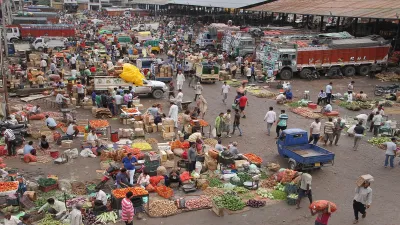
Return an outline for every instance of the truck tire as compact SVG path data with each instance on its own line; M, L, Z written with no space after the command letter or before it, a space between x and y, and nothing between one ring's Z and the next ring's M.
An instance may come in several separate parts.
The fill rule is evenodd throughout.
M44 50L42 49L44 48L40 47L39 46L38 51L42 51L41 52Z
M162 90L156 89L158 90L154 90L152 93L152 95L155 99L159 99L163 97L164 93Z
M370 70L370 66L368 65L363 65L359 66L358 70L358 74L362 76L365 76L369 74Z
M300 78L303 79L307 79L312 73L312 69L308 68L303 68L299 75L300 75Z
M292 78L293 74L293 72L289 69L285 69L281 70L280 74L280 78L283 80L288 80Z
M10 42L14 43L14 42L18 41L18 38L12 38L11 37Z
M342 72L344 75L345 76L354 76L356 74L356 70L354 66L348 66L344 67L344 68Z

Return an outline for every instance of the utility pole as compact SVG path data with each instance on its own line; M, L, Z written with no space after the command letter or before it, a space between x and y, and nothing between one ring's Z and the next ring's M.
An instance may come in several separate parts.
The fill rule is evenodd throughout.
M5 13L5 5L3 0L0 0L0 3L2 11L3 19L2 17L3 28L2 33L4 38L4 42L0 37L0 63L1 69L0 67L3 82L4 98L6 104L5 107L5 116L6 118L9 114L8 105L8 94L7 79L6 70L4 64L4 55L6 54L3 54L3 42L5 47L5 53L8 54L7 41L6 35L5 18L6 18Z
M3 4L7 6L6 7L8 18L8 24L12 24L12 13L10 3L10 1L5 0L5 4Z
M12 2L13 10L16 11L17 11L17 6L16 8L15 0L9 0Z
M7 36L6 19L6 13L9 13L6 10L5 2L2 0L0 0L1 9L2 13L2 28L3 26L2 33L5 45L4 48L6 57L7 55L8 57L8 45L6 44L7 42ZM2 63L1 66L3 67ZM2 52L1 53L2 55Z
M22 11L23 9L23 0L19 0L19 10Z

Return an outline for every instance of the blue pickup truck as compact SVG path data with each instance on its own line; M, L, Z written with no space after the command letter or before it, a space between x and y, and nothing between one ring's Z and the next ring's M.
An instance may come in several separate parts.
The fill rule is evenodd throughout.
M308 143L308 136L307 131L300 129L285 129L281 134L277 142L277 147L279 155L283 157L288 159L289 168L293 170L306 170L317 169L327 165L334 165L334 160L335 154L319 146Z

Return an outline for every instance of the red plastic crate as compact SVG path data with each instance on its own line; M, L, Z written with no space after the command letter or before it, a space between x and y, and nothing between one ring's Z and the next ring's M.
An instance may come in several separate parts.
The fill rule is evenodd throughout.
M308 108L313 109L317 109L317 104L313 103L308 103Z

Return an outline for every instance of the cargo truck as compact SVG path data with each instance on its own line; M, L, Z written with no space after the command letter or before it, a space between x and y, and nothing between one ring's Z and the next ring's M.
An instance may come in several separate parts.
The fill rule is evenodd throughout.
M214 83L219 80L219 73L220 69L219 65L215 64L210 64L206 62L202 62L204 63L197 63L194 65L196 73L197 80L200 82L207 82Z
M239 27L224 25L226 24L210 24L207 29L208 30L199 34L196 40L196 45L198 45L200 49L211 49L209 50L216 49L221 49L222 47L222 41L225 34L225 32L234 31L240 31Z
M20 25L13 25L7 26L7 40L12 42L20 39L25 40L29 40L33 39L37 37L46 36L69 37L75 37L75 29L73 25L63 24L22 24Z
M316 70L321 73L329 76L337 74L339 70L345 76L352 76L357 74L365 76L369 74L372 64L381 65L386 65L390 48L390 43L380 38L367 38L346 39L338 40L331 40L329 44L318 46L299 47L295 42L270 42L265 44L264 50L265 54L262 59L264 71L267 68L272 68L275 75L279 75L281 79L286 80L291 79L296 72L301 78L305 78Z

